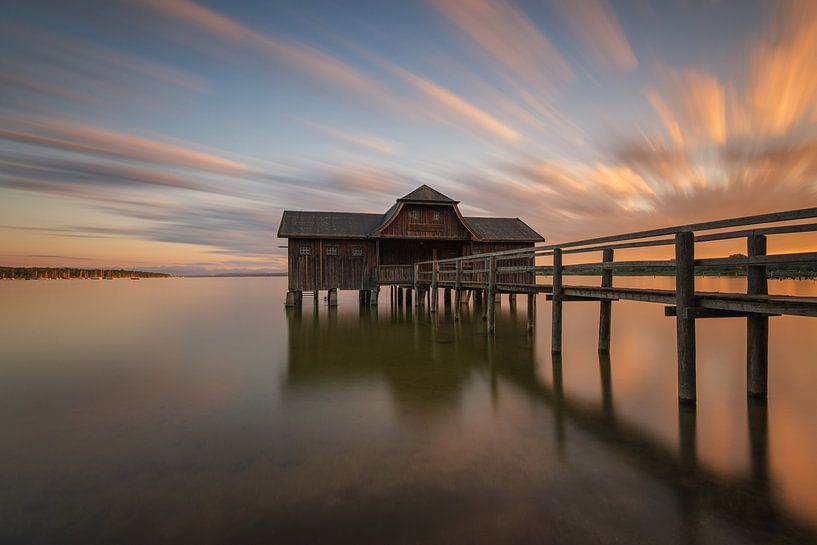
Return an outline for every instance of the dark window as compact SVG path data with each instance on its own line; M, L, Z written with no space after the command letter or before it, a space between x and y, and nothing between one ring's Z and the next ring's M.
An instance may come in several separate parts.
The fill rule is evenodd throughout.
M326 249L326 255L337 255L337 246L327 246Z
M414 221L418 221L420 218L420 214L418 210L412 210L411 213L411 219Z
M311 254L311 249L312 249L310 245L301 245L299 249L299 255L306 256L310 256Z
M436 221L440 221L440 219L441 215L439 211L435 211L433 214L433 220Z
M362 256L364 255L363 250L363 248L359 246L353 246L352 249L352 255L355 256Z

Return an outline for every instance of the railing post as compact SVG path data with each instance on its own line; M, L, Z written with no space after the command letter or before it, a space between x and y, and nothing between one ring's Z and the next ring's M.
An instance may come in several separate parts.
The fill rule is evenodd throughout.
M601 300L600 305L599 335L598 350L601 352L609 352L610 348L611 324L611 311L612 301L608 300ZM613 283L613 272L612 268L602 268L601 287L606 288L612 287ZM604 249L602 259L603 263L611 263L614 258L614 251L611 249Z
M456 263L455 291L455 300L454 319L459 321L460 317L460 309L462 301L462 291L461 287L462 271L462 260L457 260Z
M439 264L436 260L432 264L432 276L430 290L431 288L430 301L430 312L437 312L438 300L438 292L437 285L439 270Z
M496 278L497 262L495 256L491 256L489 263L487 305L487 328L489 332L493 332L495 323L495 299L494 295L496 292Z
M536 294L533 292L529 292L527 295L527 331L531 333L534 329L535 324L536 306Z
M562 252L561 248L554 248L553 253L552 292L552 344L551 349L552 353L561 353L562 339Z
M678 388L679 400L686 403L696 403L696 350L695 319L687 317L687 309L695 306L694 251L694 233L687 231L676 233L675 242L676 276L676 303Z
M765 397L767 393L768 369L768 330L769 320L768 316L749 316L747 320L747 395ZM753 295L768 295L768 287L765 265L749 265L747 271L747 293ZM766 255L766 235L752 235L747 238L747 252L749 256L759 256Z
M420 301L421 299L419 289L419 264L415 262L414 267L414 279L413 277L414 285L414 292L415 300L414 302L415 306L420 306Z

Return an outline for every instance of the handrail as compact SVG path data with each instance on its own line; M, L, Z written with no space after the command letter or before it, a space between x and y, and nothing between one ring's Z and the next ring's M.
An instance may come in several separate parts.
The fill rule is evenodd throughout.
M639 240L683 232L707 231L734 227L817 218L817 207L795 210L762 214L640 231L555 244L545 245L436 260L417 262L420 267L434 263L452 265L458 262L469 262L485 260L495 257L500 261L515 259L552 256L554 250L561 250L565 254L574 254L617 249L675 245L675 238L652 240ZM740 238L757 235L811 232L817 231L817 223L808 223L770 227L760 227L708 234L695 237L695 242L707 242ZM718 258L718 262L703 262L696 260L695 265L701 266L710 265L736 266L750 264L749 262L728 261L733 258ZM801 259L784 257L782 263L812 261L811 255ZM644 262L646 266L669 266L662 262L658 264L648 264ZM576 265L565 265L565 268L576 268ZM620 241L629 241L615 244L608 244ZM588 267L593 264L581 264ZM796 254L779 254L785 256Z

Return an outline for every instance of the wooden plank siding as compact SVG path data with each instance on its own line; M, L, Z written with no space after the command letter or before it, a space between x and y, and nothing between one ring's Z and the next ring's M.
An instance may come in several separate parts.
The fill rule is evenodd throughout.
M387 227L379 235L384 238L423 239L467 240L471 237L469 232L457 215L453 205L433 205L405 203L401 208L397 215Z
M301 291L326 290L334 288L346 290L372 289L374 285L373 270L376 263L376 249L375 242L371 240L349 239L305 239L291 238L288 244L288 267L289 289ZM328 247L335 247L337 251L336 255L327 255ZM303 246L310 248L310 255L300 255ZM362 249L363 256L353 255L355 247Z

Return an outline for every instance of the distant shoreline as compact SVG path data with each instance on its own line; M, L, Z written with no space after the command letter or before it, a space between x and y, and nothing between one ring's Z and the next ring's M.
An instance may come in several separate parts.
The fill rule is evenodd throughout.
M243 272L229 273L177 275L157 272L121 269L79 268L67 267L0 267L0 280L48 280L71 279L96 280L158 278L227 278L250 277L274 277L287 276L287 272Z

